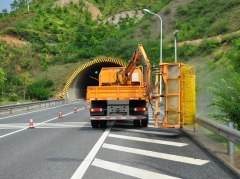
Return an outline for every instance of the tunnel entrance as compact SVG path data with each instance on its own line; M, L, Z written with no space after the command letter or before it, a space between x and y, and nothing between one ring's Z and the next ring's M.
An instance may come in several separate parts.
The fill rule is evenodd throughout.
M111 58L101 58L88 62L83 65L78 69L74 72L67 82L64 88L62 93L60 94L60 98L64 98L70 100L81 99L85 99L86 97L86 92L87 86L98 86L98 81L95 79L98 79L99 72L101 71L102 67L119 67L126 66L126 65L123 61Z

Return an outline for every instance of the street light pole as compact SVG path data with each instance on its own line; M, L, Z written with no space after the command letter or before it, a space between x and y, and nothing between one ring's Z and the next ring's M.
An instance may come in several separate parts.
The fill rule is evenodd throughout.
M179 30L175 30L173 33L174 37L175 51L175 63L177 63L177 39L176 41L177 37L177 32L178 34Z
M147 9L143 9L144 11L154 15L158 16L160 20L160 63L162 63L162 19L160 15L154 13ZM162 94L162 76L160 73L160 78L159 81L160 85L159 92L161 96ZM162 98L160 96L160 102L162 102Z

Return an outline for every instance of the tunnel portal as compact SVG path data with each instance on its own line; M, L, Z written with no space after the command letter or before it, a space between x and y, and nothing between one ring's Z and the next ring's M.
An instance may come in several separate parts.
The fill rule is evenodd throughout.
M98 81L97 81L99 73L103 67L117 67L126 66L126 63L120 60L112 58L99 58L92 61L90 61L86 63L76 70L69 79L66 84L64 88L62 93L58 97L63 98L70 100L81 99L85 99L86 97L86 92L87 86L98 86Z

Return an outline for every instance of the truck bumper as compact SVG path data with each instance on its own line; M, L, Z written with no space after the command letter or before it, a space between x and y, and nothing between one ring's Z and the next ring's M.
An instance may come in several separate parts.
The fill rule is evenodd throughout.
M92 116L91 115L90 120L143 120L141 119L145 120L149 117L147 116Z

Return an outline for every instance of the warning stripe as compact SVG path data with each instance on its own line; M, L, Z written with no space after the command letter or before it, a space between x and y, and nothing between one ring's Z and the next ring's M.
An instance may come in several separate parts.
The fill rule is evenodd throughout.
M142 119L146 119L148 117L146 116L94 116L90 117L90 120L129 120L140 119L138 120Z
M75 71L68 80L65 85L63 91L59 96L61 98L65 97L64 96L64 94L66 94L72 82L78 74L86 68L94 64L106 62L110 62L116 64L117 64L123 67L126 67L126 63L120 60L112 58L99 58L97 59L96 59L92 61L86 63Z

